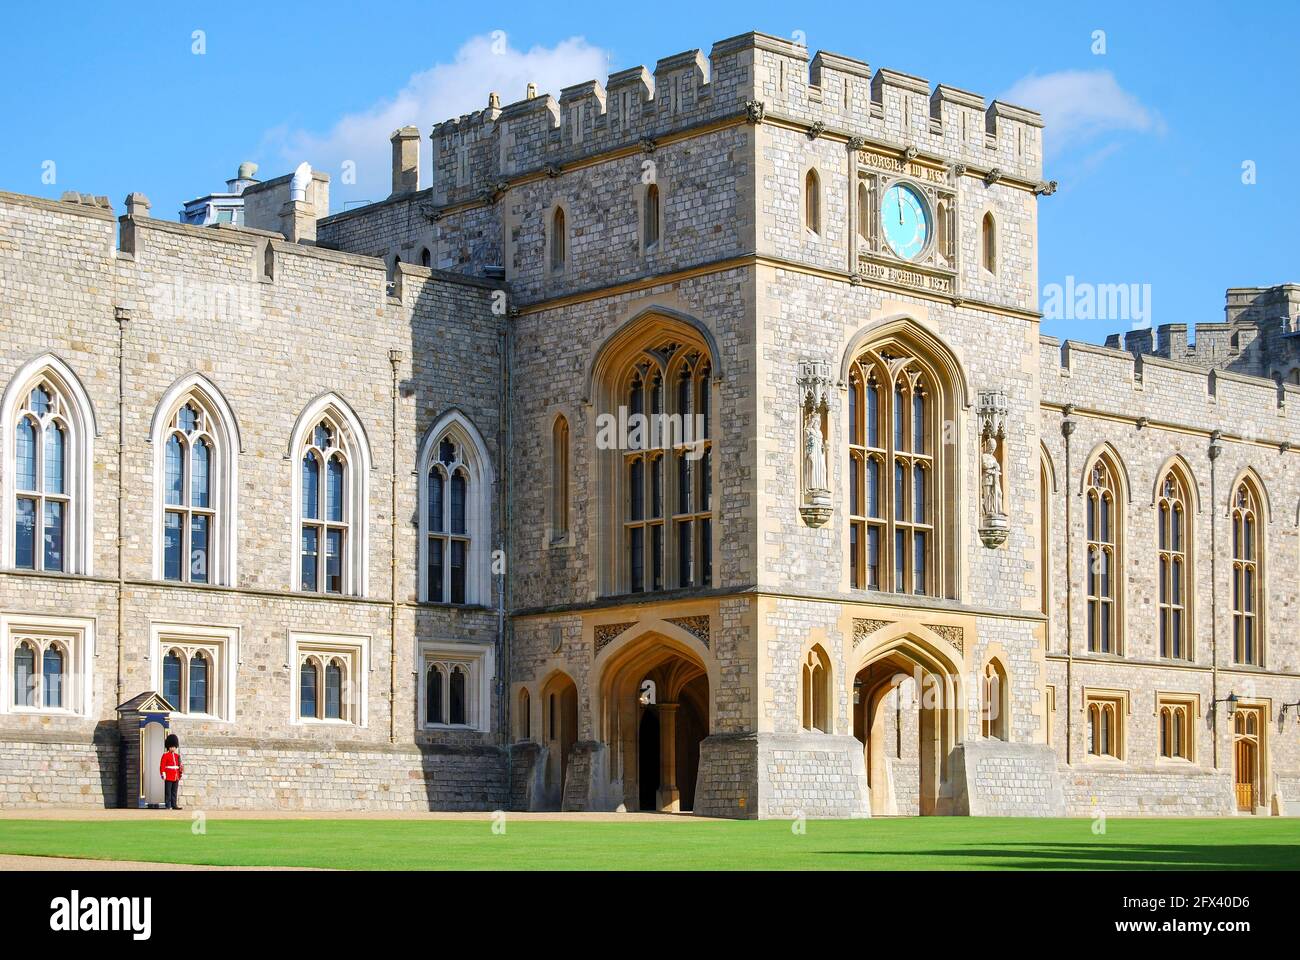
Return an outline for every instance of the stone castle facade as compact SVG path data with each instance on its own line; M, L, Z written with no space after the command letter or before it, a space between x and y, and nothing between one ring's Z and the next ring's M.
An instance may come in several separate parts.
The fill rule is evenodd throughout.
M116 218L103 198L0 195L0 682L0 796L7 805L122 805L155 800L148 764L163 722L180 735L188 772L182 795L194 808L676 809L732 817L940 814L1271 814L1300 803L1300 641L1296 640L1300 406L1291 329L1300 313L1296 286L1229 291L1228 322L1197 333L1173 325L1095 346L1039 334L1036 209L1044 182L1039 115L959 89L749 33L609 77L458 118L433 128L433 186L421 189L416 128L393 134L393 195L328 217L328 177L307 168L245 188L243 225L192 226L152 218L141 194Z

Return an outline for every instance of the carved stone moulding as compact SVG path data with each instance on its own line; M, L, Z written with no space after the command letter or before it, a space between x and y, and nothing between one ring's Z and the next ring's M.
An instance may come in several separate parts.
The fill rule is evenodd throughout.
M833 512L830 490L808 490L805 501L799 508L801 516L806 525L813 528L821 527L828 522Z
M991 549L999 547L1006 541L1009 531L1008 517L1003 516L988 516L982 519L979 531L979 535L984 545Z

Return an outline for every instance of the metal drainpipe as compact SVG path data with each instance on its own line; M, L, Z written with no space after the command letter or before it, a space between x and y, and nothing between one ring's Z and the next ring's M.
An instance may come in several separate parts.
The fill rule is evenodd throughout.
M507 754L507 773L505 801L509 805L513 771L513 740L509 728L511 710L510 693L512 678L510 658L509 628L507 624L511 530L511 486L513 477L507 454L512 445L512 418L511 414L512 382L510 374L509 339L509 319L499 334L499 361L502 379L501 406L499 417L498 459L504 474L499 491L500 514L503 526L501 540L504 559L500 580L498 599L498 643L500 662L499 672L503 679L500 695L499 715L499 735L504 737Z
M1066 710L1066 765L1072 764L1072 732L1073 696L1072 667L1073 663L1072 640L1073 602L1074 584L1072 559L1073 555L1072 534L1071 485L1073 481L1071 454L1071 437L1077 427L1077 422L1073 417L1074 405L1066 405L1063 411L1064 417L1061 426L1065 449L1065 472L1064 495L1066 570Z
M116 595L116 652L115 707L123 702L124 664L125 581L123 564L125 539L124 534L125 390L125 336L131 313L126 308L116 307L115 316L119 327L117 475ZM127 752L125 739L118 737L117 807L127 807L127 784L126 780Z
M117 474L117 511L116 564L117 638L116 695L115 705L123 703L124 665L125 593L124 559L125 533L124 467L125 463L125 359L124 355L126 332L130 319L130 311L119 306L114 313L119 327Z
M402 350L391 349L388 354L391 367L391 402L392 408L391 437L390 510L390 693L389 701L390 713L390 743L396 742L397 648L398 597L397 592L398 577L397 572L398 566L397 537L398 529L397 514L398 468L397 464L398 400L398 369L403 357Z
M1218 625L1217 602L1217 509L1218 505L1217 494L1216 462L1222 452L1221 432L1215 429L1210 435L1208 454L1210 462L1210 488L1211 508L1209 513L1211 528L1211 550L1210 557L1211 579L1211 632L1212 688L1210 709L1213 721L1212 732L1212 765L1217 770L1219 766L1219 742L1217 716L1217 704L1218 660L1217 647Z

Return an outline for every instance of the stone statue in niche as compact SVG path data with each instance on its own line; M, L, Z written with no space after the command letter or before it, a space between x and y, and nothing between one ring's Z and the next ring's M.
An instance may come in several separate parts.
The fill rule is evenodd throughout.
M1003 481L1005 470L1005 448L1008 401L1003 391L983 391L979 394L977 411L980 452L980 515L979 532L981 540L987 548L996 548L1006 541L1009 531L1009 525L1003 490Z
M808 526L816 528L825 524L833 513L827 457L826 428L829 421L830 399L832 382L829 363L802 359L799 366L800 426L803 433L799 461L802 483L799 505L801 517Z
M996 456L997 442L992 436L985 436L983 443L983 452L981 458L982 500L983 516L993 516L1004 515L1001 485L1001 467Z
M819 411L809 410L805 418L804 465L804 479L805 489L809 491L828 490L826 472L826 454L825 443L821 428Z

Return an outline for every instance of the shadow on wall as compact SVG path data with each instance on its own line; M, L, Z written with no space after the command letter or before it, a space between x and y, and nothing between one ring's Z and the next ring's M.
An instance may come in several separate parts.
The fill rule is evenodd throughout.
M96 725L92 738L92 745L96 755L99 777L99 786L102 802L105 807L121 807L130 805L132 797L124 778L122 759L123 746L118 724L114 721L103 720Z

